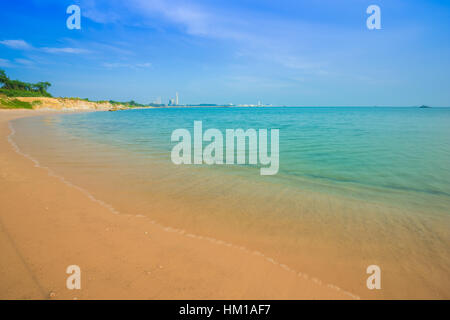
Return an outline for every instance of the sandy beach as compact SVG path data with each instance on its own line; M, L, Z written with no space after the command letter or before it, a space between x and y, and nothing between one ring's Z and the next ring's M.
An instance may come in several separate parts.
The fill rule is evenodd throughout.
M161 225L145 217L121 214L92 196L86 191L57 176L52 175L48 169L41 167L15 149L8 121L21 117L40 115L50 111L0 110L0 248L2 255L0 262L0 299L328 299L352 299L354 296L329 284L306 278L301 274L259 253L214 239L201 237ZM81 290L66 289L66 268L70 265L78 265L81 269Z

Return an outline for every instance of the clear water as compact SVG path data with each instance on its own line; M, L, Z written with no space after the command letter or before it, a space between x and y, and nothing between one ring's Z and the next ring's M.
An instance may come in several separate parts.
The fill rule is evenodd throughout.
M262 252L291 268L366 298L450 298L450 108L171 108L55 115L20 119L12 123L17 132L14 139L20 148L70 181L86 189L99 199L111 204L122 213L145 215L165 225L221 240ZM280 170L276 176L261 176L258 167L242 165L173 165L169 153L175 144L170 141L172 130L185 128L192 132L195 120L203 121L203 129L280 129ZM370 291L366 288L366 267L372 264L380 265L382 272L382 290Z
M280 169L277 177L265 177L266 181L274 180L294 186L311 187L353 196L357 195L367 199L393 202L398 204L420 206L428 210L438 210L449 211L450 205L450 108L430 109L408 108L202 108L193 109L178 108L172 109L139 110L115 112L88 113L61 117L60 125L74 135L117 146L142 155L153 156L170 163L170 150L176 144L170 142L171 132L178 128L187 128L193 135L193 121L203 120L203 130L210 128L224 129L275 128L280 129ZM255 168L248 168L249 178L260 173ZM233 170L234 167L213 165L214 169Z

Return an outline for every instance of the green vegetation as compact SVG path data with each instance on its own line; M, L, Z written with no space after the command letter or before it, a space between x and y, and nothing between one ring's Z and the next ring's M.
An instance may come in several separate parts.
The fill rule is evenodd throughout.
M9 99L13 97L53 97L47 91L51 84L48 82L28 83L17 80L11 80L6 74L4 70L0 69L0 108L25 108L30 109L37 104L42 103L38 101L28 102L24 102L17 99ZM113 106L118 107L123 106L127 108L154 106L166 106L162 104L161 105L152 103L145 105L132 100L128 102L120 102L111 100L109 101L104 100L100 101L92 101L87 98L71 97L59 97L55 99L62 101L68 99L76 101L82 101L98 103L111 103Z
M0 83L2 86L0 89L0 93L5 95L9 97L51 97L51 94L46 91L52 85L48 82L28 83L17 80L13 80L9 79L4 70L0 69Z
M128 102L120 102L112 100L110 100L109 103L111 103L113 105L122 105L129 108L138 107L149 107L147 106L156 107L164 107L167 105L163 104L158 104L154 103L142 104L138 103L133 100L132 100Z
M42 101L36 100L34 101L32 101L31 104L33 107L37 105L42 105Z
M128 102L122 102L111 100L97 100L99 101L94 100L90 100L89 98L69 97L62 97L57 99L66 99L78 101L84 101L96 103L109 103L114 106L123 106L131 108L134 107L145 107L149 105L142 104L138 103L133 100L132 100Z
M40 101L35 101L32 103L21 101L17 99L4 98L0 98L0 108L11 109L32 109L34 104L40 103Z
M64 99L79 101L93 102L97 102L96 101L92 101L88 99L90 98L86 98L72 97L58 97L57 99L63 100Z
M112 100L108 101L113 105L123 105L130 108L137 107L145 107L149 105L147 105L141 104L136 102L133 100L132 100L128 102L120 102Z

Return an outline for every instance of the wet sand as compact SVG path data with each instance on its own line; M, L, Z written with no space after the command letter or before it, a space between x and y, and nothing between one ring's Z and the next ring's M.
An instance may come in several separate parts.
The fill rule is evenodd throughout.
M2 256L0 263L0 299L232 299L349 299L357 297L332 285L305 278L302 274L259 253L214 239L201 237L176 229L166 228L144 217L119 213L84 190L43 168L16 150L10 138L12 128L7 124L10 120L22 117L44 114L46 112L30 111L0 110L0 249ZM66 289L66 268L70 265L78 265L81 269L81 290Z

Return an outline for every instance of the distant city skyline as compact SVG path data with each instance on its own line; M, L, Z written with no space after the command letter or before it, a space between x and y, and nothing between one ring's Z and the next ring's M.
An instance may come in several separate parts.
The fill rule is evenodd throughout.
M448 40L450 33L450 2L433 0L388 1L384 0L308 1L231 0L227 1L185 0L130 0L125 3L117 0L51 0L35 1L29 0L20 2L2 2L0 13L0 68L5 70L11 79L19 79L30 82L47 81L52 84L49 90L54 96L73 96L95 100L136 101L140 103L160 102L165 104L172 98L175 105L207 103L223 104L264 104L296 106L414 106L423 104L433 106L450 106L450 44ZM368 6L374 4L381 8L381 30L369 30L366 25ZM81 29L67 29L67 7L74 4L81 8Z

